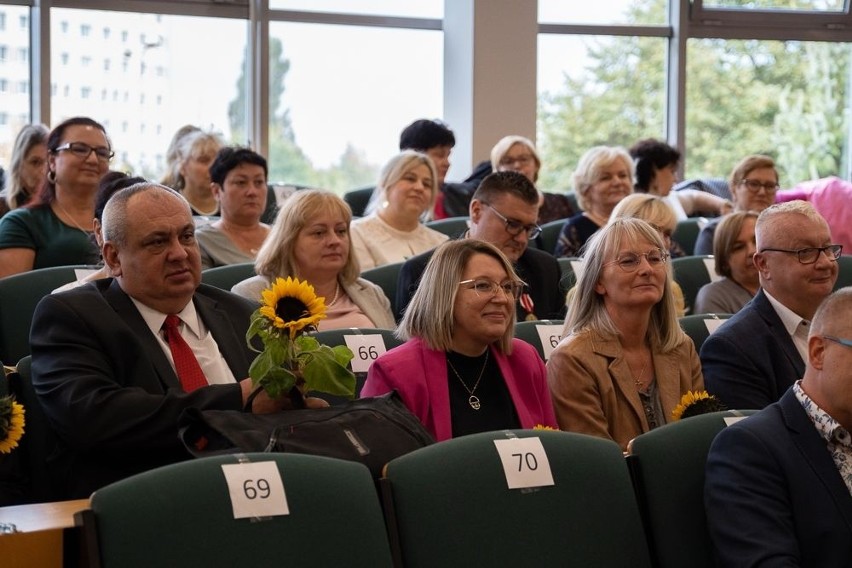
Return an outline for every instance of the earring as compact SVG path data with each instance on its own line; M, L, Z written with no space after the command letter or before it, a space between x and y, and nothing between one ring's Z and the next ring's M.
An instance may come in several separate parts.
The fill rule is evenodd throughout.
M47 178L50 183L55 185L56 181L56 172L50 169L47 175Z

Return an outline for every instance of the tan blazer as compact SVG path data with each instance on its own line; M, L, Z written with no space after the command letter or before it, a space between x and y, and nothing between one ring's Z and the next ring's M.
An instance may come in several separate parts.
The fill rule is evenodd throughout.
M631 439L649 429L638 392L617 338L607 339L594 332L585 332L565 338L552 353L547 365L548 381L560 429L612 439L625 449ZM671 421L671 413L688 390L703 390L704 386L700 362L692 341L685 334L680 345L669 353L653 353L654 371L665 422Z

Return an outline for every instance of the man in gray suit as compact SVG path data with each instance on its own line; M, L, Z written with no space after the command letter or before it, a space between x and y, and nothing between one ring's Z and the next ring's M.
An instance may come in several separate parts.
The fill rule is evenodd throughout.
M776 401L804 372L810 321L821 302L831 293L838 275L837 259L843 248L831 242L831 235L826 221L806 202L794 201L769 207L760 214L756 226L757 251L754 256L754 262L759 271L761 289L752 301L708 338L703 345L700 355L706 388L731 409L760 409Z

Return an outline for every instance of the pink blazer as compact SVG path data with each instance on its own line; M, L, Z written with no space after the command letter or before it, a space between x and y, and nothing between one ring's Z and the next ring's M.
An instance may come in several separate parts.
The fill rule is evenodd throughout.
M370 368L361 396L365 397L382 395L393 390L397 391L410 411L416 415L438 442L452 438L446 352L431 349L419 338L415 338L377 358ZM491 354L497 361L523 429L530 429L540 425L558 428L547 384L545 367L536 350L525 342L514 338L512 354L508 357L492 346Z

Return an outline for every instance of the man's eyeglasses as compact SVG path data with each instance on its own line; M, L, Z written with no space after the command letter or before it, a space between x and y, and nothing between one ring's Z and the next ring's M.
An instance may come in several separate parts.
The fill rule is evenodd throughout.
M842 252L843 246L838 244L832 244L822 247L811 247L792 250L788 249L770 248L761 249L759 253L768 252L782 252L790 254L796 254L799 262L802 264L814 264L819 258L822 252L831 260L837 260Z
M516 301L520 296L525 284L520 281L515 281L511 280L498 283L488 279L470 279L459 282L459 286L467 285L481 298L492 299L500 290L508 298Z
M528 239L534 239L540 235L542 231L542 228L536 224L525 225L515 220L510 219L501 214L491 205L483 202L483 204L490 208L505 224L505 228L508 233L513 236L517 236L524 232L525 232Z
M835 336L827 335L822 335L823 338L831 341L841 345L848 348L852 348L852 340L840 338Z
M750 179L744 179L740 181L740 185L744 185L751 193L757 193L760 189L764 189L768 193L774 193L778 191L780 186L775 182L762 182L758 180Z
M112 159L115 153L107 147L94 147L82 142L68 142L56 148L53 152L68 151L83 160L87 159L93 151L99 161L108 161Z
M631 252L625 253L615 260L603 264L604 267L614 264L617 264L624 272L635 272L639 267L644 256L648 263L653 268L658 268L665 265L669 255L664 251L660 249L654 249L645 253L635 253Z

